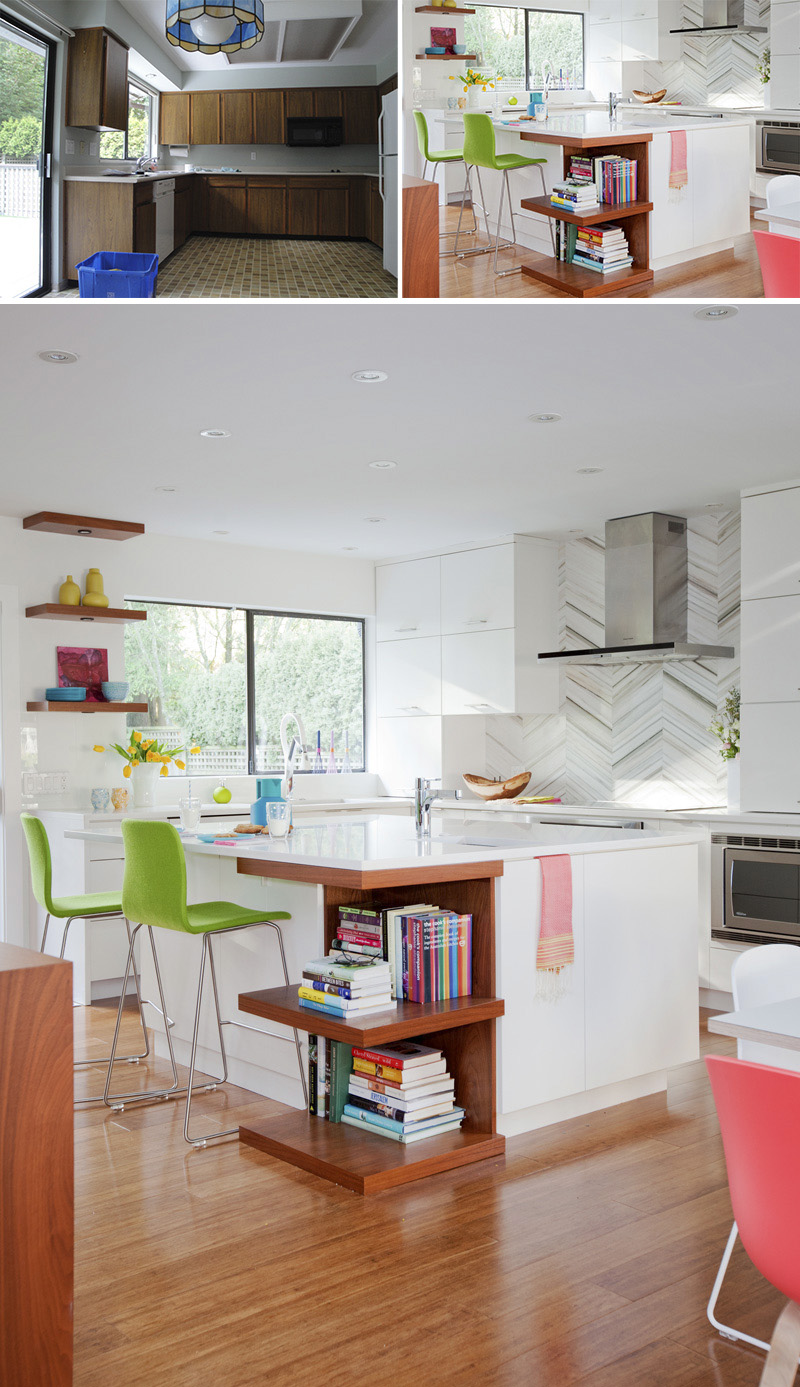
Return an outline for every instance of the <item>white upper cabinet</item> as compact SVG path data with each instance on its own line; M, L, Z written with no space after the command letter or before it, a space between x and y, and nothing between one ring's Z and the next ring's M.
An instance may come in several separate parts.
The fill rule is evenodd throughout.
M622 0L590 0L589 19L592 25L622 20Z
M741 804L749 811L798 814L800 810L800 699L796 702L778 703L741 703Z
M517 692L515 646L515 632L511 629L445 636L442 640L442 713L448 715L514 713L517 709Z
M377 647L377 711L379 717L421 717L441 714L441 640L437 637L380 642Z
M440 561L439 556L380 566L376 570L377 641L405 640L440 635Z
M681 24L680 6L673 0L592 0L587 38L587 60L593 64L612 61L637 62L648 60L670 61L680 58L680 37L669 32Z
M441 629L443 635L510 628L515 625L515 569L516 547L514 542L441 556Z
M741 604L741 693L743 701L750 703L781 703L800 701L800 590L794 596L749 600Z
M742 600L800 594L800 486L744 497L742 503L742 548L741 552Z

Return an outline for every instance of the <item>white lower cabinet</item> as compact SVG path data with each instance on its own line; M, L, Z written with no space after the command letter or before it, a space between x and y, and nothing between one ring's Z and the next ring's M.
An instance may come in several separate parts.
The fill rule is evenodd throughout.
M671 162L671 145L670 134L656 132L650 145L650 199L658 209L658 214L651 216L652 256L655 261L691 250L694 245L694 230L693 197L686 195L672 201L669 194L669 181ZM690 190L695 188L693 151L693 140L690 131L687 141L687 170Z
M441 643L439 637L379 642L377 646L377 712L379 717L408 717L440 714L442 706L441 683Z
M800 810L800 700L796 702L766 703L743 703L741 711L741 743L743 749L741 759L741 804L749 811L797 814Z
M690 131L690 139L693 146L694 234L696 246L701 246L747 234L750 230L749 182L750 178L749 151L749 128L745 125Z

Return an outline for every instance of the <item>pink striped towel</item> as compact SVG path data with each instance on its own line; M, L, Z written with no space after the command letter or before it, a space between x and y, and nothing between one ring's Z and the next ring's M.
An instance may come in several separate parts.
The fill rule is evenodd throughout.
M572 927L572 883L571 860L569 854L540 857L542 877L541 925L536 959L537 981L536 995L549 1000L557 1000L566 990L571 977L570 969L574 961L574 943Z
M682 191L688 186L688 158L687 135L686 130L671 131L671 158L669 178L670 200L678 200L682 195Z

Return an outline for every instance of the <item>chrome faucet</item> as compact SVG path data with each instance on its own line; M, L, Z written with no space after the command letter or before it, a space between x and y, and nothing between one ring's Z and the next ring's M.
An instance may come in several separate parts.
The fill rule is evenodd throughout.
M609 119L613 122L616 118L618 104L623 94L621 93L609 92L609 104L608 109Z
M424 837L431 837L431 807L434 801L449 798L459 801L462 797L462 793L459 789L449 793L433 790L431 780L419 777L415 779L414 808L415 827L418 835Z

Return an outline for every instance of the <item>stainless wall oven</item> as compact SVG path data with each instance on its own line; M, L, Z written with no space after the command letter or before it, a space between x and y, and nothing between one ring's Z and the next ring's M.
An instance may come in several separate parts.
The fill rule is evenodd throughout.
M744 835L712 835L712 937L732 943L800 942L800 839Z
M757 134L757 150L758 168L759 172L790 173L800 173L800 121L785 121L771 120L759 123Z

